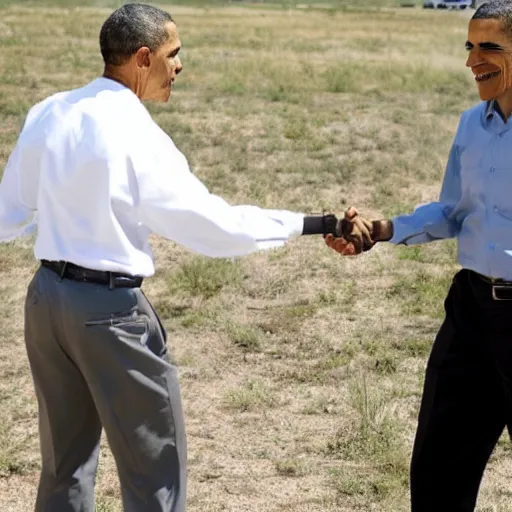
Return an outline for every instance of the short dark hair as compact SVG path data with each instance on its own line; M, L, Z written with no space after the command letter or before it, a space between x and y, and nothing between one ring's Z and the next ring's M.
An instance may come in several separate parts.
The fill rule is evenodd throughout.
M146 46L153 51L163 44L168 36L165 26L170 22L175 22L170 14L158 8L149 5L134 3L124 5L113 12L106 20L100 29L100 48L103 59L106 65L118 65L122 64L142 47Z
M506 34L512 39L512 0L491 0L479 6L472 17L472 19L498 19L503 21L503 27Z

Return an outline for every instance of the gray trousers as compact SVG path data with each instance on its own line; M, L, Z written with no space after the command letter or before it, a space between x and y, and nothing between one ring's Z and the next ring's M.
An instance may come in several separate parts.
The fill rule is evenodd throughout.
M187 451L181 400L176 368L169 361L165 331L150 303L139 288L116 288L111 290L105 285L78 282L60 278L49 269L39 268L29 286L25 306L25 341L39 407L39 425L42 466L35 512L94 512L94 485L99 452L100 435L103 427L115 459L121 486L123 504L125 512L185 512L186 491Z

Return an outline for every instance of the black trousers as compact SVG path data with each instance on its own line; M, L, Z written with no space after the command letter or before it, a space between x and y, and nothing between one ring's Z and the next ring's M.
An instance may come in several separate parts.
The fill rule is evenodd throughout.
M445 303L446 316L434 343L428 363L411 465L411 512L469 512L474 510L483 473L490 455L505 427L511 424L512 394L512 301L493 301L491 285L472 271L462 270L455 276Z

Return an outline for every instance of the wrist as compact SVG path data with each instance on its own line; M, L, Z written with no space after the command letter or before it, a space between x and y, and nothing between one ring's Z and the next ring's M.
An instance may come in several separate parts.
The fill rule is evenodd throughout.
M303 228L302 235L309 235L320 234L324 236L330 233L334 234L336 230L337 220L336 216L333 214L328 214L320 216L304 216L303 224Z
M385 219L378 220L372 221L372 240L375 242L383 242L391 240L393 236L394 232L394 227L392 221Z

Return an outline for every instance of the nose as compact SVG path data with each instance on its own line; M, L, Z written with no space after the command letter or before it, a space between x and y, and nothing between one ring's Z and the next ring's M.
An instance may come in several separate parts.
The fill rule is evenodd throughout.
M175 61L176 61L176 65L175 69L176 75L180 73L181 72L183 68L180 57L178 56L176 56Z
M472 49L469 53L468 58L466 62L466 66L471 68L481 64L483 63L481 57L479 53L476 49Z

